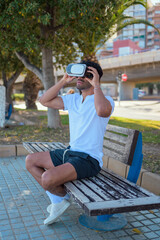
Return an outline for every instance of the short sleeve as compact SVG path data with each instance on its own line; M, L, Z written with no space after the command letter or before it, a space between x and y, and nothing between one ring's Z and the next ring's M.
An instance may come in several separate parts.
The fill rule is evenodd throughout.
M110 103L112 107L112 109L111 114L112 114L114 110L115 104L112 98L113 97L107 96L105 96L106 98Z
M69 110L72 105L73 100L74 96L74 94L70 94L66 95L60 97L62 98L64 105L64 110Z

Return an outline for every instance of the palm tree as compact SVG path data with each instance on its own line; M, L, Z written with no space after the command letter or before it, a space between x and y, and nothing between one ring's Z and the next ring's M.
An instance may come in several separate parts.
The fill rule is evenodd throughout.
M41 88L43 88L42 84L38 77L33 73L29 71L28 71L26 76L24 80L23 87L23 89L25 96L26 109L37 109L37 107L35 103L37 99L38 93Z
M75 34L75 42L77 43L80 50L83 54L83 59L87 59L95 61L97 61L96 54L97 50L102 47L107 40L117 32L121 30L125 27L129 25L137 24L142 23L153 27L160 33L158 29L152 24L148 21L144 19L135 19L134 17L128 16L124 13L125 10L131 6L139 4L147 8L146 1L144 0L119 0L117 1L105 1L106 3L107 4L102 7L101 8L101 12L98 12L98 15L96 15L97 8L91 8L92 14L93 15L95 15L95 20L94 25L91 29L86 22L86 28L82 28L78 27L78 34Z

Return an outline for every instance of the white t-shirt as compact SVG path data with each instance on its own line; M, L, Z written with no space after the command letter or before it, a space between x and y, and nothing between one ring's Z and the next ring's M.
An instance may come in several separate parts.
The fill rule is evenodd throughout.
M64 103L64 110L68 110L69 116L70 139L70 142L71 150L75 151L84 152L88 154L92 157L98 160L99 162L100 167L102 167L103 163L102 159L103 153L103 140L104 134L106 130L106 127L110 117L106 118L102 117L99 117L96 112L94 101L94 95L88 95L83 102L83 96L78 93L74 93L76 94L71 94L63 96L61 96ZM112 108L112 113L114 109L114 103L113 99L109 96L105 98L110 101Z

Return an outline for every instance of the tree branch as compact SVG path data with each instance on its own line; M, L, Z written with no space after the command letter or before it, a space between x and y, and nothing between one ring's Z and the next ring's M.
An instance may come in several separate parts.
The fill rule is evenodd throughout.
M23 63L26 68L32 72L42 81L43 81L43 75L42 70L41 70L37 67L35 65L31 64L28 58L24 53L20 52L15 52L15 53L19 60Z
M10 88L14 83L17 79L23 70L23 68L20 68L8 79L7 84L7 88Z

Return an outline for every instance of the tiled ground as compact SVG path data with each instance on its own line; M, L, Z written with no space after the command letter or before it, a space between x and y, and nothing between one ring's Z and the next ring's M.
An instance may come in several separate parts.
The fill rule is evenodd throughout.
M78 216L82 211L77 204L73 204L61 217L58 222L49 226L42 225L44 220L48 215L46 208L50 202L45 192L27 171L25 170L24 157L19 157L17 158L12 157L0 159L0 240L27 240L31 239L38 240L50 239L55 240L89 240L87 239L94 240L113 240L117 239L122 240L127 240L160 239L160 210L146 211L127 213L126 215L128 222L127 226L120 230L109 232L100 232L88 229L82 226L78 223Z

